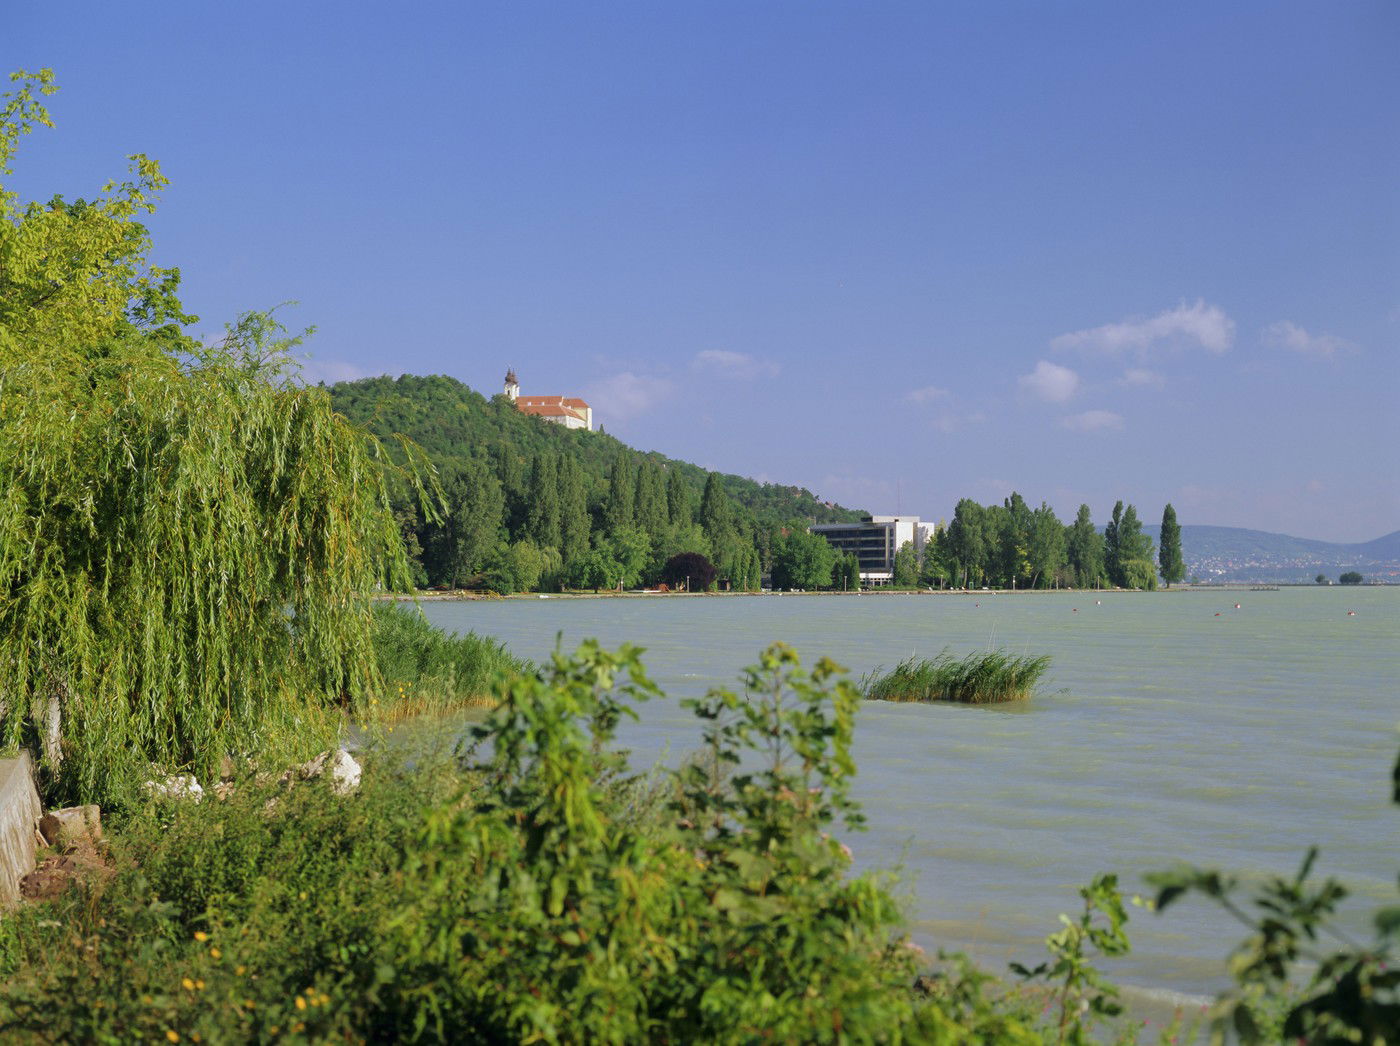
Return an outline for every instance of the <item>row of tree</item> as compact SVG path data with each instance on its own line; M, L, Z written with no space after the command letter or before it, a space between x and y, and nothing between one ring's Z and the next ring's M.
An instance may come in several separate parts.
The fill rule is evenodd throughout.
M860 514L820 501L803 488L761 484L629 448L607 434L568 430L521 413L503 397L484 398L452 378L405 376L338 384L330 389L336 408L383 438L402 433L412 439L436 467L442 497L426 503L402 486L394 504L419 585L438 587L477 587L502 591L627 588L661 583L690 590L712 587L755 591L767 577L776 589L856 589L860 584L858 563L807 530L813 522L852 522ZM1101 533L1084 505L1073 522L1064 525L1046 503L1032 509L1018 492L999 504L983 505L965 498L923 549L899 548L892 567L896 586L1034 588L1116 586L1147 589L1181 580L1185 573L1175 512L1169 504L1163 514L1160 549L1154 550L1133 505L1119 502Z
M1081 505L1073 523L1063 525L1046 502L1034 510L1015 492L1000 505L981 505L969 498L959 501L950 524L938 527L919 559L911 544L899 551L894 562L894 584L905 586L920 584L936 587L1085 588L1109 586L1155 590L1159 573L1168 585L1185 577L1179 526L1172 505L1165 506L1155 564L1152 540L1144 533L1135 506L1118 501L1102 534L1093 523L1089 506Z

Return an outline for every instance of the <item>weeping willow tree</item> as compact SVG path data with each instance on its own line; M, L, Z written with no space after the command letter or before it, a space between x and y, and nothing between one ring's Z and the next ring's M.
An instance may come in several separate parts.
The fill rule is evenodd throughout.
M26 203L0 186L0 748L26 744L38 750L51 797L121 802L144 777L180 768L206 771L227 754L290 758L327 743L347 710L376 686L368 597L379 586L407 583L401 540L389 507L378 444L332 411L326 391L297 382L280 326L267 314L247 314L217 346L205 346L182 332L191 321L176 297L179 273L148 264L149 235L140 221L165 183L155 163L137 155L131 181L107 184L94 201ZM50 121L41 97L55 89L46 72L11 76L18 85L0 110L0 171L7 176L21 136Z

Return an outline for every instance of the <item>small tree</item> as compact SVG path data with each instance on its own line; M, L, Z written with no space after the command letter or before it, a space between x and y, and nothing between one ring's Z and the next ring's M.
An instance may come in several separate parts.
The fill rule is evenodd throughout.
M917 584L918 572L918 558L913 542L906 541L897 550L894 558L892 584L897 587L912 587Z
M689 591L706 591L714 581L717 574L716 568L706 556L695 552L685 552L673 556L665 562L662 572L662 580L672 587L683 587Z
M1169 502L1164 509L1159 538L1159 568L1162 579L1168 587L1174 582L1180 581L1186 574L1181 543L1181 532L1173 506Z
M1315 583L1321 585L1328 583L1328 579L1325 574L1319 573L1315 578Z
M1340 574L1339 579L1340 584L1347 585L1360 585L1363 581L1363 575L1355 571L1350 571Z

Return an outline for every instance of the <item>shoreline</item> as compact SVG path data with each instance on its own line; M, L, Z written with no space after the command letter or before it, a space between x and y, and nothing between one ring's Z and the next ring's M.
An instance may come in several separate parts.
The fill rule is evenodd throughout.
M1285 588L1311 589L1321 587L1311 584L1268 584L1241 582L1216 585L1180 585L1148 591L1118 588L1092 589L896 589L881 587L849 591L667 592L644 590L609 591L523 592L506 595L475 590L420 590L414 593L384 593L375 599L402 602L604 599L634 598L682 599L804 597L993 596L1039 596L1077 594L1096 594L1156 595L1181 593L1256 592L1276 591ZM1375 585L1359 587L1388 587Z

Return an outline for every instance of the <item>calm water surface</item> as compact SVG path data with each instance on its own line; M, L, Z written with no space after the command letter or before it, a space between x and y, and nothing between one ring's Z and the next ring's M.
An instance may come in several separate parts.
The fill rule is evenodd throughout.
M1116 871L1130 890L1142 889L1142 873L1182 860L1256 875L1291 874L1309 844L1321 845L1320 870L1346 880L1361 911L1394 894L1400 851L1400 813L1387 804L1400 709L1400 589L1327 589L1274 591L932 596L567 599L427 603L424 612L442 628L495 635L520 655L540 660L562 635L566 648L587 637L644 645L649 671L671 698L699 695L715 684L732 686L763 645L779 638L795 646L807 664L827 654L859 675L909 656L995 647L1054 657L1042 696L1018 709L866 703L858 720L856 797L863 802L870 829L849 839L861 868L899 868L915 938L927 948L961 948L998 967L1007 960L1040 961L1042 938L1079 902L1075 890L1101 871ZM1214 909L1192 903L1161 916L1134 910L1130 929L1135 951L1111 971L1124 982L1191 993L1213 992L1223 985L1222 959L1243 933ZM674 700L650 703L625 737L641 764L663 758L673 761L696 744L699 729Z

